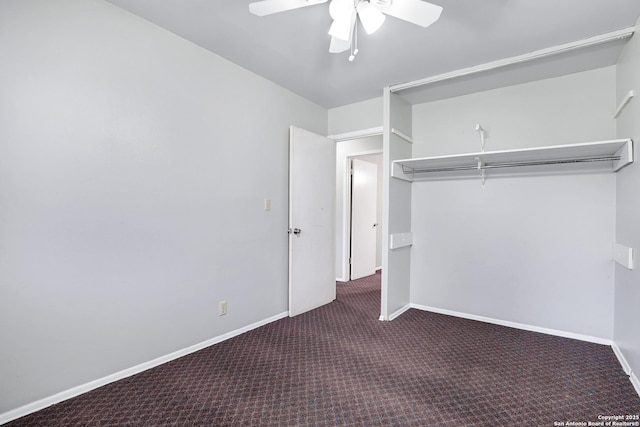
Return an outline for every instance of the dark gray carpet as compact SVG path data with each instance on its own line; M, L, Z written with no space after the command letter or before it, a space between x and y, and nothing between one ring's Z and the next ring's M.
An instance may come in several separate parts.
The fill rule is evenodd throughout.
M329 305L292 319L284 319L137 375L103 387L15 421L9 426L270 426L353 426L554 426L554 422L598 422L598 415L639 414L640 400L609 347L414 310L410 310L392 322L378 322L380 299L380 276L376 275L345 284L338 284L338 299Z

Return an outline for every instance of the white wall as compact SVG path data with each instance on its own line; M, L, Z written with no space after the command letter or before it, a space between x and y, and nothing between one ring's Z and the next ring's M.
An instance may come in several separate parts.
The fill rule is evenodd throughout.
M346 173L348 166L348 162L352 157L382 151L382 135L358 139L338 142L336 148L336 248L336 273L338 281L347 281L349 277L347 259L349 248L348 222L350 217L350 209L348 194L345 190L348 177Z
M611 254L615 223L615 174L594 174L492 178L490 174L483 190L479 179L417 182L412 185L412 227L414 241L411 264L411 303L610 340L613 333L613 266ZM615 66L602 69L413 106L413 157L480 151L480 138L474 127L478 122L488 131L486 149L491 150L584 142L615 138L615 123L611 115L615 107Z
M292 124L326 135L327 111L186 41L99 0L5 0L0 3L0 281L0 413L287 311L288 126ZM217 317L218 300L228 300L228 316ZM263 211L264 197L272 198L272 211Z
M382 97L334 108L328 110L328 131L330 135L334 135L367 129L381 127L383 123L383 108Z
M640 89L640 41L636 35L628 42L619 61L617 69L617 99L619 103L630 90L635 90L636 96L617 119L617 133L619 138L634 138L636 162L617 173L617 207L616 242L635 249L635 269L631 271L616 264L615 277L615 306L614 339L635 374L636 388L640 391L640 340L640 317L638 313L640 305L640 248L640 167L638 158L640 153L640 106L637 94Z

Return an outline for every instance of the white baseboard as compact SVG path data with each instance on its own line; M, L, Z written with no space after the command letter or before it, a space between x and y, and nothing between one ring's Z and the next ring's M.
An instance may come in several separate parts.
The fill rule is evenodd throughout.
M630 366L626 360L622 352L618 346L614 341L611 346L613 351L617 358L624 371L627 375L631 375L632 374L632 370Z
M129 377L165 363L190 354L257 328L289 316L289 312L284 312L274 316L202 342L143 363L72 388L17 408L4 413L0 414L0 425L4 424L16 419L90 391L113 382Z
M389 321L391 321L395 319L405 312L411 308L411 304L408 304L396 311L390 315L389 316Z
M630 378L630 380L634 387L636 392L640 397L640 381L638 378L635 374L636 373L631 373Z
M541 333L568 338L610 346L613 344L612 340L569 332L529 325L481 316L432 307L415 304L411 304L411 308L442 314L473 320L509 327L517 329Z
M340 282L348 282L351 280L348 278L340 277L335 279L337 280L335 281ZM377 272L381 270L383 268L381 267L377 267L375 271Z
M640 381L634 372L633 373L631 367L624 356L621 350L614 341L611 346L613 351L617 358L625 373L627 374L637 393L640 397Z

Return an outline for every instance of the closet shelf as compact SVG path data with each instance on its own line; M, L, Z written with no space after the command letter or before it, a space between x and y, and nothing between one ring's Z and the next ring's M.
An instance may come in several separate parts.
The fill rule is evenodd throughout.
M630 138L605 141L497 151L489 151L454 155L396 160L392 162L391 175L396 178L408 181L468 177L481 175L484 180L485 172L496 173L513 173L546 172L580 170L616 172L633 161L633 142Z

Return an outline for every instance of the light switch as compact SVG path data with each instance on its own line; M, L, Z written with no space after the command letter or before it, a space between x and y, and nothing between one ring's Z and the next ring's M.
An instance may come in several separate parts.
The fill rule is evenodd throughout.
M271 209L271 200L269 198L265 198L264 201L264 210L266 211L270 211Z

